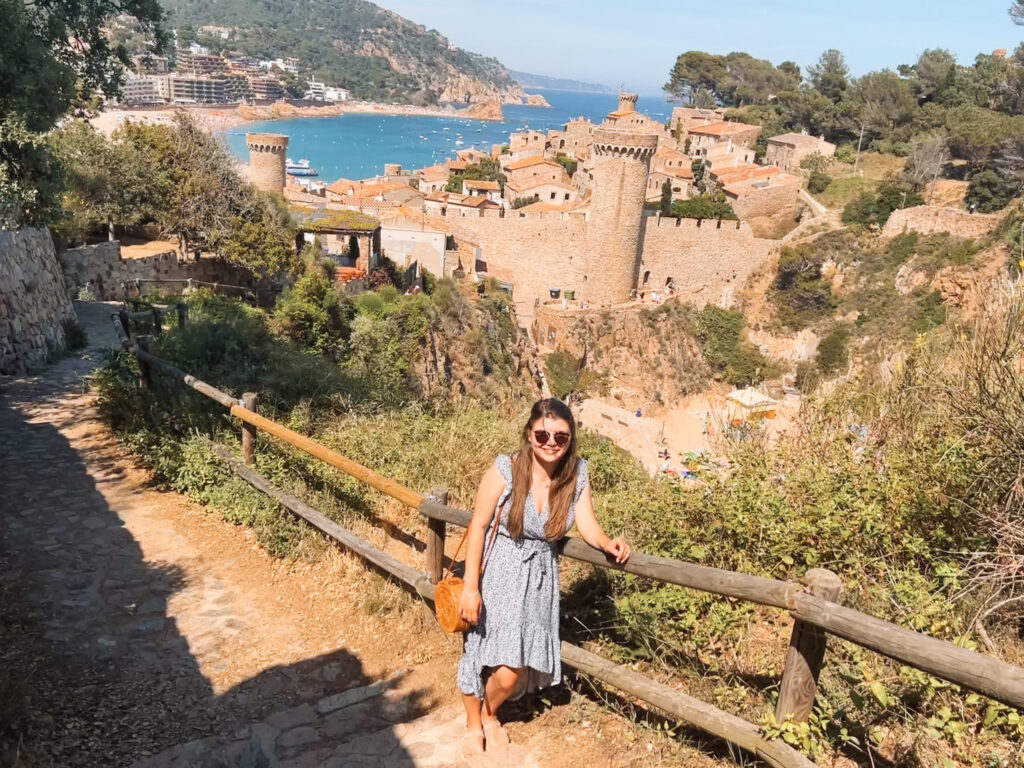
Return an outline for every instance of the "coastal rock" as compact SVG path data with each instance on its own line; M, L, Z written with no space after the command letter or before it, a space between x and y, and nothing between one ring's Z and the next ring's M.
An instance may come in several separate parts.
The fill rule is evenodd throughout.
M472 104L468 107L458 112L460 116L474 119L485 120L502 121L504 116L501 102L497 99L493 99L486 102L476 104Z
M551 108L551 104L547 100L542 94L527 94L525 104L528 106L542 108Z

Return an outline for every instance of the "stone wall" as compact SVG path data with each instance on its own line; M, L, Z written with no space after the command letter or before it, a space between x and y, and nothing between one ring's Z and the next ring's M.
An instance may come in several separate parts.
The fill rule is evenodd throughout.
M646 218L643 235L643 248L638 285L640 290L664 292L669 279L674 283L676 293L685 301L698 306L713 303L723 306L732 306L737 292L744 286L751 274L762 266L778 246L778 242L755 238L749 226L745 222L705 220L681 219L654 216Z
M766 187L729 201L737 216L742 220L775 215L791 211L795 216L798 206L800 187L796 184L781 184L776 186Z
M586 224L581 217L565 220L542 217L508 217L499 219L450 217L446 219L453 228L457 241L468 240L479 245L478 261L483 274L514 285L513 298L521 320L530 316L536 299L546 299L550 287L579 290L582 280L582 261Z
M46 229L25 229L17 231L0 231L0 374L17 375L45 363L51 351L63 348L64 342L63 322L75 319L74 309L66 291L50 234Z
M241 286L256 289L261 288L248 271L217 258L203 258L198 261L179 262L177 251L169 251L136 258L122 258L120 242L114 241L67 250L59 256L68 295L75 297L86 285L98 299L107 301L123 299L122 283L138 280L192 280ZM162 292L179 293L184 285L167 284L159 286Z
M980 238L990 233L1000 222L1003 214L972 214L960 209L925 205L893 211L882 232L883 238L893 238L912 230L924 234L929 234L946 232L957 237L968 238Z

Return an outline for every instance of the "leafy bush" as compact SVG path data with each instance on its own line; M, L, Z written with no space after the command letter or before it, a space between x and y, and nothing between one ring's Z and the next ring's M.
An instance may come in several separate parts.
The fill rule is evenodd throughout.
M534 203L539 202L539 195L535 194L534 195L523 197L519 197L514 199L511 204L511 208L515 210L525 207Z
M839 145L837 147L835 155L836 159L843 163L852 164L856 161L856 150L853 144L847 142Z
M775 307L779 322L796 332L811 325L830 315L835 305L830 283L822 278L821 267L824 260L824 249L819 249L820 241L800 248L784 248L780 255L776 277L770 297Z
M75 351L83 349L88 345L88 338L85 330L77 321L77 320L64 320L62 326L64 337L65 348L70 351Z
M768 362L757 348L742 338L744 318L741 312L721 308L713 304L708 304L695 315L693 322L703 354L715 377L735 386L748 386L778 373L777 368Z
M272 319L272 329L281 336L335 360L339 359L351 331L350 324L355 312L351 303L340 298L332 283L322 274L315 272L307 272L289 289L282 294L274 308Z
M971 176L965 201L970 209L985 213L995 212L1002 209L1016 196L1019 191L1018 185L1004 180L994 170L984 170Z
M843 212L842 219L844 224L865 226L876 225L880 227L884 225L893 211L903 208L917 206L924 203L923 198L915 191L891 182L883 182L875 192L865 192L846 206Z
M558 351L544 356L547 383L552 394L556 397L562 399L575 390L581 361L564 351Z
M812 172L808 180L808 191L814 194L819 194L825 191L832 182L832 177L823 172Z
M841 326L833 329L819 343L816 359L816 365L823 374L831 375L846 367L849 361L849 349L850 333L847 328Z
M705 195L702 195L685 200L678 200L671 203L671 216L678 218L715 219L737 220L737 216L731 206L724 202L718 202Z

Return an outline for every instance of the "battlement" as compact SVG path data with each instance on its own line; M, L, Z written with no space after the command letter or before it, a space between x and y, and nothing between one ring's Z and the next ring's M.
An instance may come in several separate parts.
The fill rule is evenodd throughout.
M248 149L252 152L286 153L289 143L289 138L287 135L268 133L246 133L246 144Z
M739 231L752 236L750 228L748 224L739 220L678 218L658 215L647 217L644 224L648 228L653 227L661 229L697 230L705 231L718 230L732 232Z
M634 158L640 160L646 161L653 157L658 145L658 135L651 133L645 133L601 127L594 130L593 154L597 156L613 156Z

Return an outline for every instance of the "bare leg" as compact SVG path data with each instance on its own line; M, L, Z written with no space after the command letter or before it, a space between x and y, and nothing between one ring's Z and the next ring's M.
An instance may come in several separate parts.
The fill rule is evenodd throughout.
M505 666L499 666L494 669L486 684L481 717L481 721L488 740L488 748L506 746L509 742L508 736L498 721L497 716L498 707L511 695L520 679L527 671L523 668L512 668Z
M481 754L484 750L484 736L482 727L481 716L484 701L473 695L463 694L463 699L466 710L466 733L463 738L462 749L463 756L467 757L474 754Z

